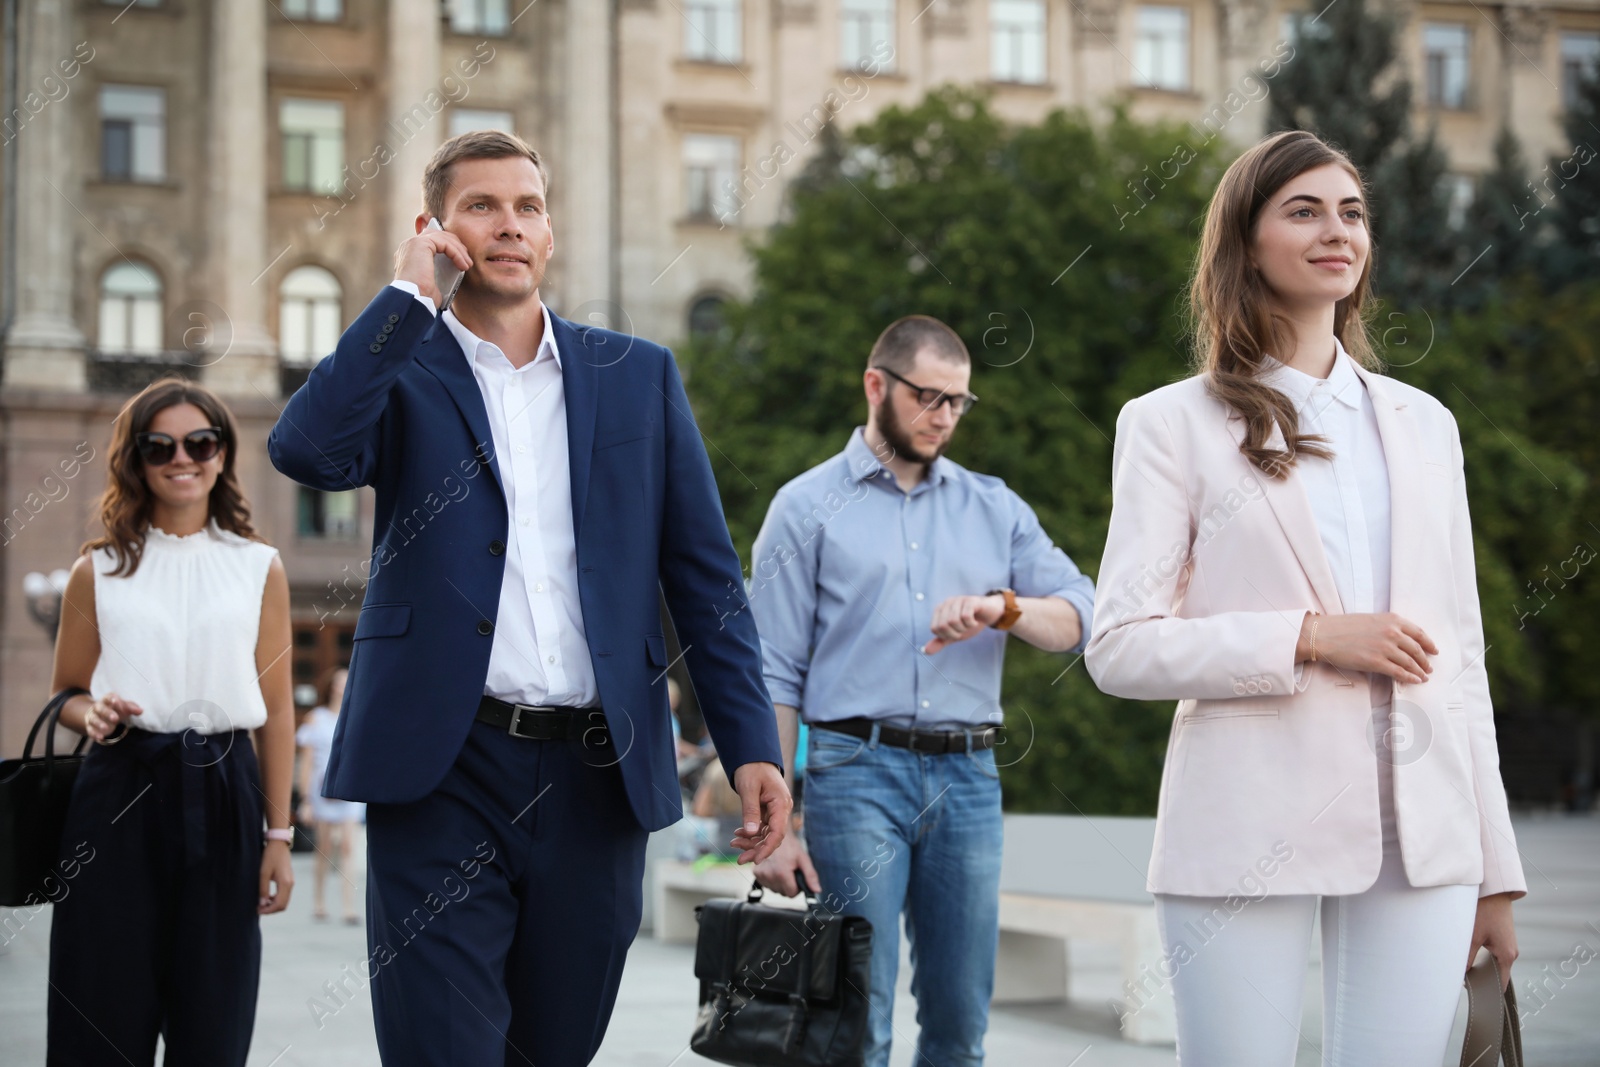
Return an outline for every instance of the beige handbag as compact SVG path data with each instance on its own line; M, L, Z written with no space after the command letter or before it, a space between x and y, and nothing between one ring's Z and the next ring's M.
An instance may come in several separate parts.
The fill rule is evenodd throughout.
M1465 977L1468 999L1468 1017L1460 1067L1523 1067L1519 1014L1513 985L1507 984L1501 995L1501 973L1496 959L1484 949Z

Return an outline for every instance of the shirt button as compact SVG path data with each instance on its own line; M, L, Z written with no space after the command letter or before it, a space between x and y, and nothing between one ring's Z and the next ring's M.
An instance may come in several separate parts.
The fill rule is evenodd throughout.
M503 554L505 547L504 543L497 539L491 541L488 547L489 552L493 555L498 556Z
M920 592L915 594L915 598L918 602L924 600L924 594Z
M930 706L930 701L925 699L921 701L921 707L925 709Z
M542 583L536 583L535 590L536 592L540 593L544 592L544 587Z
M557 659L555 655L551 655L547 657L548 663L554 665Z
M918 550L919 546L918 542L912 541L908 547L912 550Z
M477 626L477 630L480 635L488 635L492 633L493 629L493 624L485 619L478 622Z
M516 451L518 454L522 454L526 452L525 446L519 445L516 447Z
M531 520L527 517L523 517L520 521L520 525L524 527L528 527Z

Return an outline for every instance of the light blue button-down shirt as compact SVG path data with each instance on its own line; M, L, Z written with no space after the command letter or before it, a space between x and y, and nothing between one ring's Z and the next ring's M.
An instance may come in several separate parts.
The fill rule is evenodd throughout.
M862 716L922 728L1000 723L1001 676L1006 633L991 628L931 655L919 651L930 640L933 611L944 599L1010 587L1021 597L1063 597L1078 610L1085 642L1091 630L1094 584L1044 532L1031 508L999 478L975 473L941 456L921 483L906 494L873 453L858 426L844 451L786 484L775 496L757 539L747 593L762 642L765 680L774 702L798 707L808 723Z

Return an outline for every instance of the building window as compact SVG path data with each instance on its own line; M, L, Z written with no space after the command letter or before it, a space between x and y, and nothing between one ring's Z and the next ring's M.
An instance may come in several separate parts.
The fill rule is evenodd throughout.
M1468 213L1476 197L1476 184L1472 176L1464 174L1446 174L1441 179L1442 190L1447 206L1446 224L1453 229L1460 229L1465 226Z
M892 67L894 31L894 0L841 0L840 16L841 38L841 67L852 70L870 67L881 70Z
M1578 106L1580 87L1583 80L1600 77L1600 33L1590 32L1563 32L1560 39L1561 73L1561 89L1564 109L1571 110Z
M1467 85L1469 70L1470 30L1466 25L1451 23L1427 23L1423 29L1424 64L1427 101L1430 106L1456 109L1465 108L1467 101Z
M707 295L694 300L690 306L688 316L688 328L690 337L701 340L714 339L726 329L725 309L726 301L723 297L715 295Z
M684 56L689 59L704 62L734 64L742 60L742 0L685 0L683 8L684 32L683 40Z
M352 539L359 536L359 499L357 490L327 492L300 485L298 489L297 529L299 536L307 538Z
M1186 7L1144 6L1137 10L1134 57L1135 77L1143 86L1171 90L1187 90L1190 86L1189 62L1190 12Z
M146 265L124 261L109 267L101 277L98 340L98 347L101 352L113 354L156 355L162 351L162 285L157 274Z
M991 78L996 81L1035 84L1045 81L1046 16L1044 0L991 0L990 11L991 53Z
M448 116L448 136L453 137L465 133L483 130L492 130L515 134L513 115L509 110L453 108Z
M281 10L285 16L290 19L323 22L338 22L342 17L342 0L282 0Z
M447 0L451 30L458 34L476 34L505 35L509 30L510 19L508 0Z
M735 199L734 183L740 166L742 144L737 136L704 134L686 134L683 140L683 155L686 195L686 214L695 219L713 219L725 223L730 221Z
M135 6L149 8L155 8L161 5L162 0L102 0L102 3L107 6L113 6L124 9Z
M284 363L303 365L313 364L334 350L341 333L341 289L337 279L328 271L318 266L302 266L290 272L280 286L279 347Z
M343 106L335 101L300 99L284 99L280 106L280 125L283 161L283 183L286 190L330 194L339 191L343 158Z
M164 129L165 93L163 89L105 84L100 91L102 177L109 181L158 182L164 180Z

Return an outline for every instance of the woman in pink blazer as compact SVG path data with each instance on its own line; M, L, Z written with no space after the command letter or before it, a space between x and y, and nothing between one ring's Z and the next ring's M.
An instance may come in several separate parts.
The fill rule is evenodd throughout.
M1464 972L1480 945L1496 955L1506 976L1517 952L1510 903L1526 891L1498 766L1459 434L1451 413L1432 396L1379 374L1363 321L1373 254L1361 177L1348 158L1307 132L1286 132L1259 143L1227 169L1208 211L1191 294L1197 329L1197 374L1128 402L1118 419L1113 466L1114 502L1086 666L1102 690L1125 698L1178 701L1162 778L1148 888L1155 896L1165 949L1161 976L1175 992L1180 1063L1202 1067L1290 1067L1296 1056L1312 924L1320 907L1323 946L1323 1065L1429 1067L1442 1062Z

